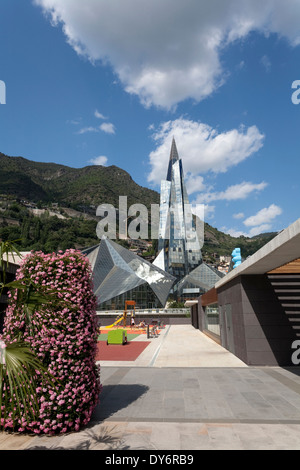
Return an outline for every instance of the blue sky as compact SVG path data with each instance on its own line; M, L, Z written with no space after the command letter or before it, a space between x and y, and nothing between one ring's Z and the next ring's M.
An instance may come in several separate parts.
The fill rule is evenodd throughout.
M58 163L78 168L93 164L116 165L127 171L138 184L160 191L160 179L166 176L172 137L175 137L179 154L182 159L191 204L205 204L205 220L222 231L235 235L253 236L257 233L282 230L299 218L299 149L300 105L292 103L292 95L298 98L297 89L292 88L293 81L300 80L300 0L254 0L109 0L0 0L0 79L6 84L6 105L0 105L0 151L11 156L22 156L31 160Z

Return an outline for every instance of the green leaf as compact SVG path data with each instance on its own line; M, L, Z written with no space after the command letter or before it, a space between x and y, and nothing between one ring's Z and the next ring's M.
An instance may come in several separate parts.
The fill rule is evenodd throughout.
M21 253L19 251L15 245L14 243L20 240L16 240L12 242L10 241L1 242L0 245L0 267L3 268L3 266L8 264L8 259L10 254L11 255L14 262L15 258L15 253L18 257L22 257Z
M55 380L35 355L30 349L29 345L23 342L14 342L5 346L4 353L4 359L0 365L0 423L2 418L6 418L8 411L12 409L13 413L12 417L15 427L18 423L18 421L23 415L26 420L32 419L35 420L39 418L39 405L36 392L37 386L42 384L37 383L37 377L42 381L43 385L47 384L56 389ZM4 414L1 410L4 404Z

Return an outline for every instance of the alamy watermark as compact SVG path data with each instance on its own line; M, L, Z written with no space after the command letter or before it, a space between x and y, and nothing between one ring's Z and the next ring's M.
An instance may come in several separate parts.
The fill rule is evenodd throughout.
M6 104L6 85L4 81L0 80L0 104Z
M119 196L119 207L115 208L112 204L103 204L99 205L96 212L96 216L101 217L96 229L97 236L101 239L104 235L110 239L119 239L124 240L129 239L153 240L161 238L179 240L184 238L191 242L198 242L201 248L204 242L204 204L175 203L170 207L164 207L157 204L151 204L150 212L144 204L133 204L128 209L127 196Z
M299 365L300 363L300 340L294 340L292 344L291 348L296 350L292 353L291 360L294 365Z
M300 102L300 80L294 80L291 87L293 89L295 89L296 90L292 93L291 100L293 104L298 105Z

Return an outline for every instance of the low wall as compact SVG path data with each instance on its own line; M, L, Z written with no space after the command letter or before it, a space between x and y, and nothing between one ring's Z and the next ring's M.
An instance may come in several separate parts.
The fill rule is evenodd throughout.
M152 320L162 321L166 325L172 325L191 324L190 310L188 309L181 311L173 312L169 310L165 311L152 313L146 312L135 312L135 322L137 325L140 321L144 320L146 324L151 324ZM103 312L97 311L98 324L102 326L106 326L110 325L115 322L118 316L124 312ZM127 316L127 325L129 325L131 313L129 312Z

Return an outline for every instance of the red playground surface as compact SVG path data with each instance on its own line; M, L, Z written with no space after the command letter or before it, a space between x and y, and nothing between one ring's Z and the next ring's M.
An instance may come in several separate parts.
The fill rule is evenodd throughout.
M107 345L105 341L98 341L97 346L96 361L135 361L142 352L143 352L150 342L140 341L133 341L129 342L124 345Z
M145 349L151 341L131 341L129 340L126 344L122 345L113 344L107 345L106 341L102 341L98 340L97 346L96 361L135 361L139 356ZM126 326L127 335L147 335L147 327L141 328ZM103 335L107 335L108 332L114 329L123 329L122 325L116 325L113 327L107 327L103 326L99 328L100 337ZM157 330L157 334L159 334L161 330ZM150 329L153 325L149 325Z

